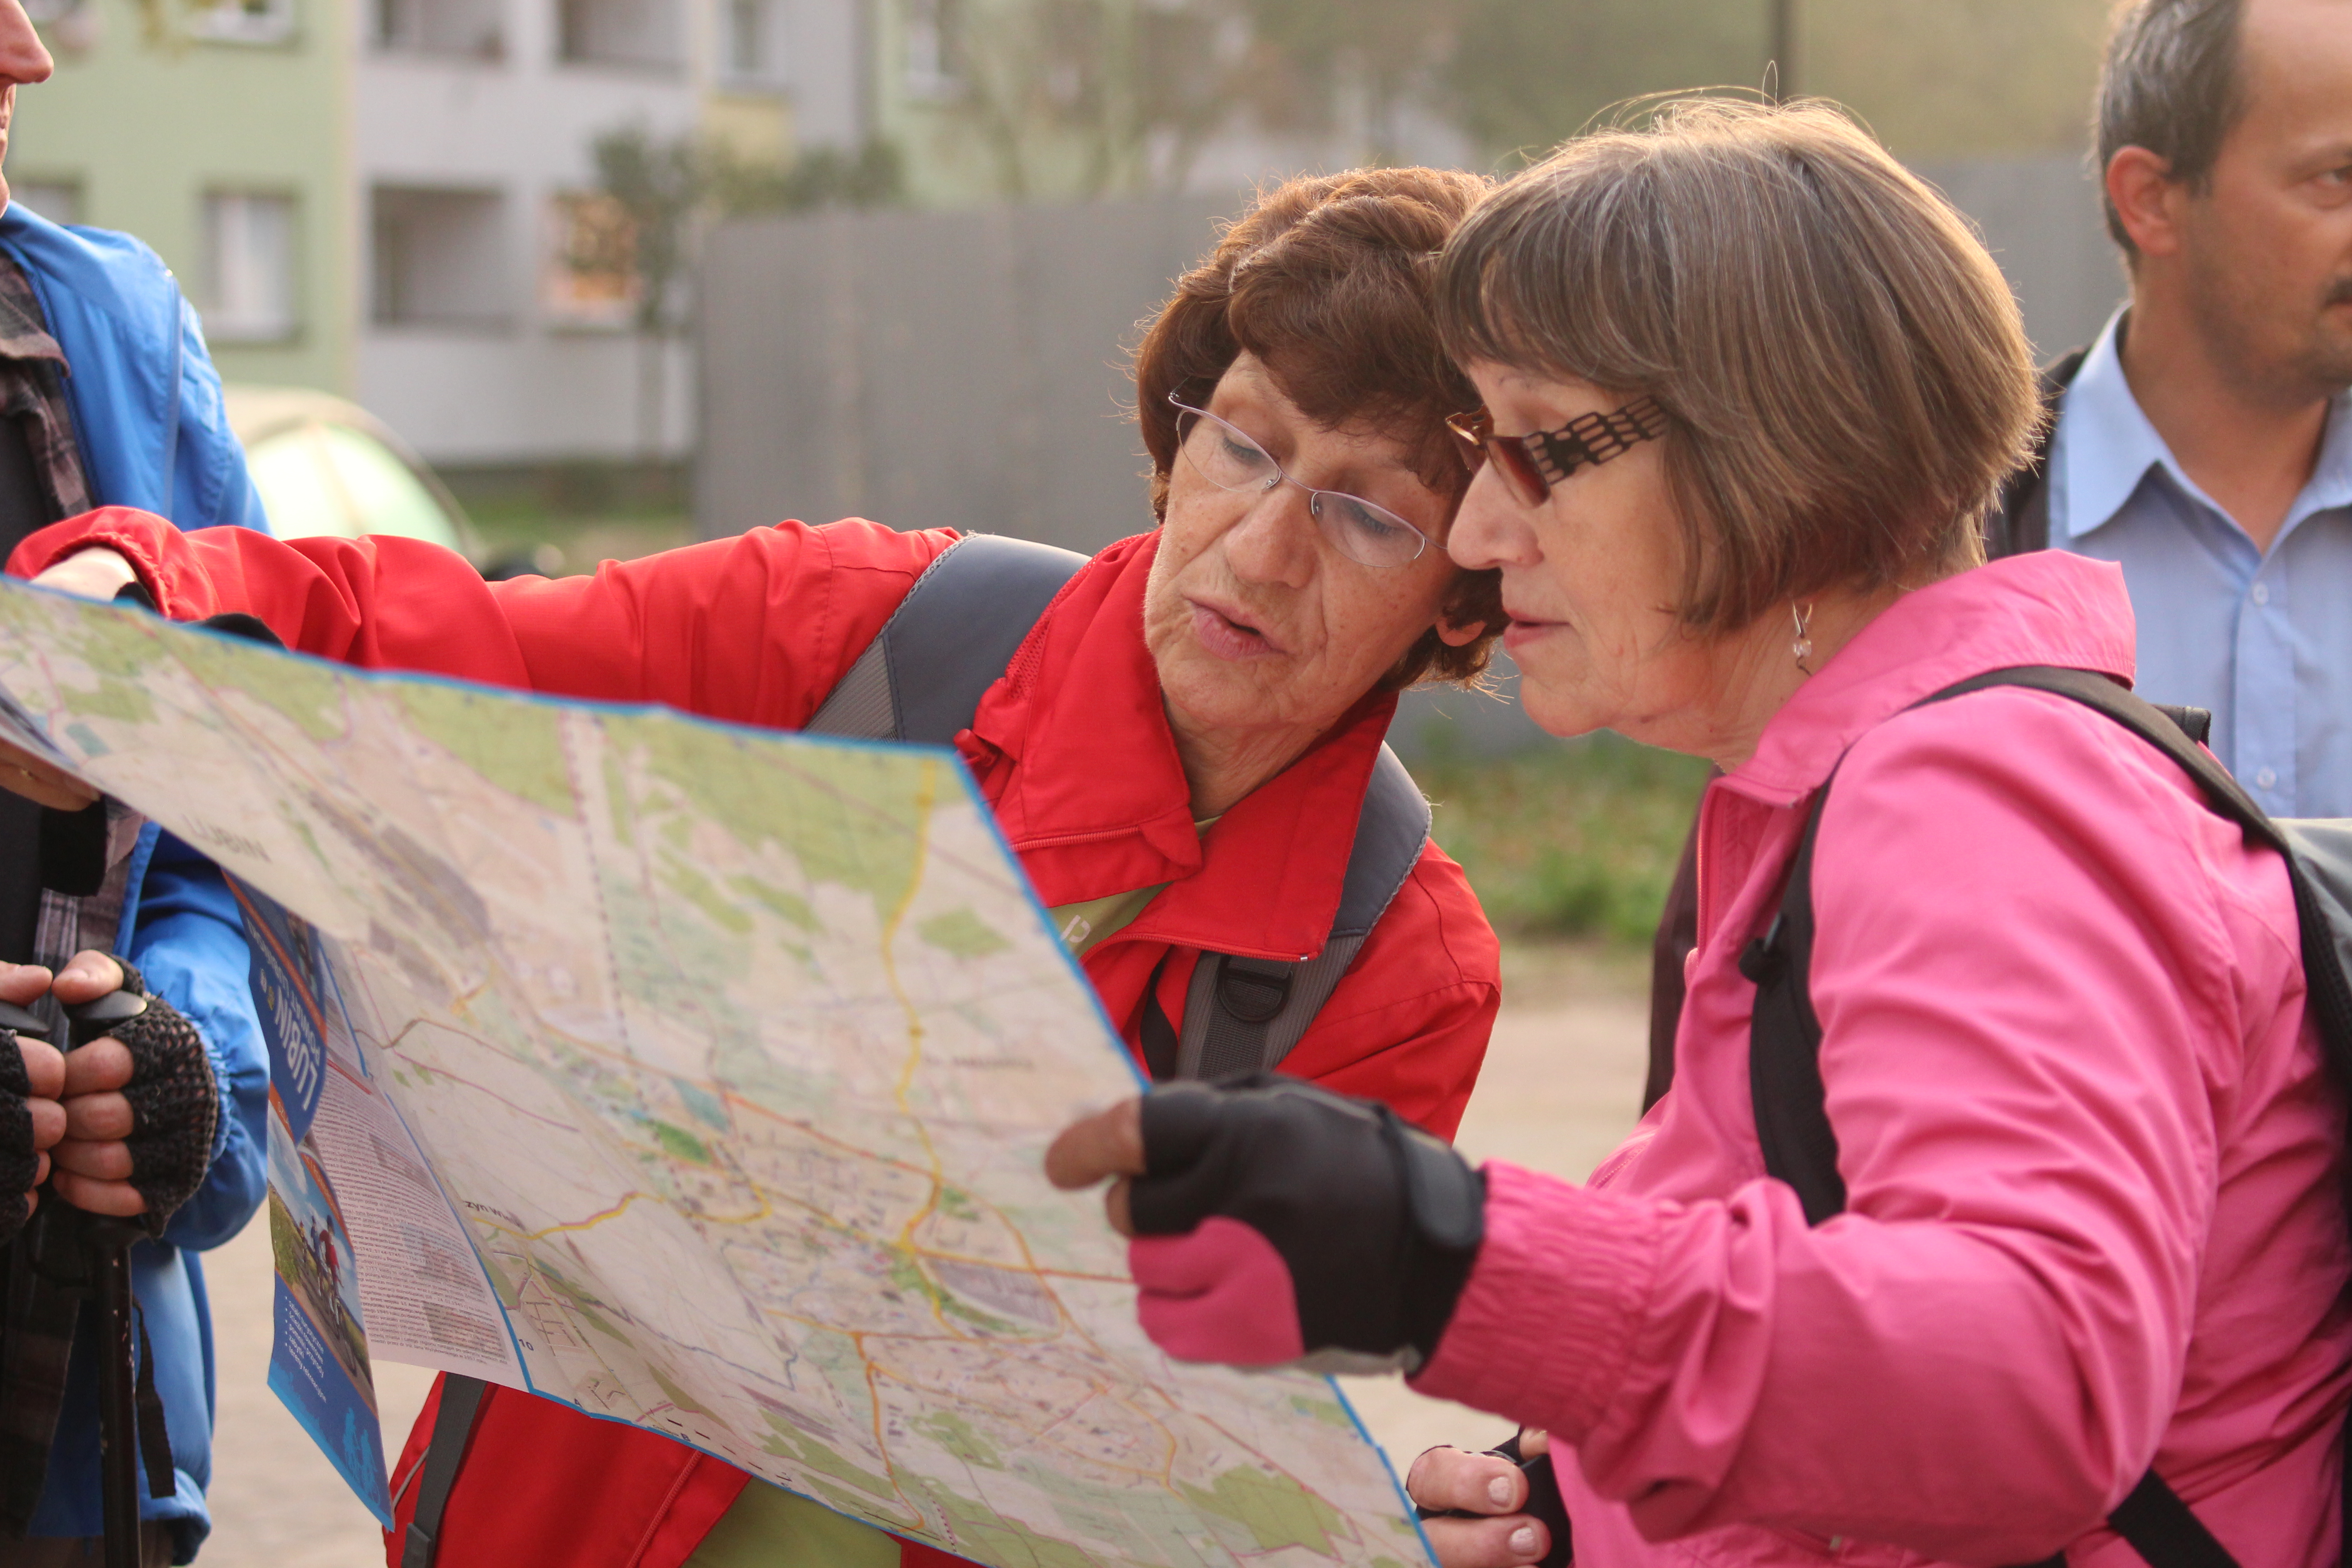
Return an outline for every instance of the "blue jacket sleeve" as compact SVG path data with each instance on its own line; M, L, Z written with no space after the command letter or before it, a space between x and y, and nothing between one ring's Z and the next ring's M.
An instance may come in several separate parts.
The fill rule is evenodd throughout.
M241 526L268 533L269 527L260 497L251 482L244 452L230 426L224 402L220 377L209 356L195 310L182 300L178 432L173 475L174 507L169 515L183 531L216 526Z
M222 1101L212 1163L204 1184L172 1219L161 1239L169 1245L204 1250L219 1245L236 1234L257 1210L266 1192L266 1125L269 1072L267 1051L249 987L250 952L236 903L218 868L179 839L163 834L146 870L130 956L152 991L169 1000L197 1026L209 1051Z

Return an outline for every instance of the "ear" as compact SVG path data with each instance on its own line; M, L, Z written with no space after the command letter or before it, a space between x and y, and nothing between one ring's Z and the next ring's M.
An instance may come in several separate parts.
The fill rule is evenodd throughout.
M2169 258L2180 250L2181 207L2189 195L2186 183L2173 179L2168 163L2144 147L2127 146L2116 151L2104 175L2105 192L2126 230L2141 255Z
M1482 619L1458 623L1442 614L1434 624L1441 640L1449 647L1465 647L1475 641L1486 631L1486 625Z

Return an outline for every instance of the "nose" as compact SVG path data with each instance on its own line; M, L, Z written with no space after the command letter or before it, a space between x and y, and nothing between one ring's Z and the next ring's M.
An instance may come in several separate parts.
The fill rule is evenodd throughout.
M0 83L9 86L36 84L48 79L55 65L20 0L0 0Z
M1252 498L1248 510L1226 531L1223 542L1228 566L1242 581L1303 587L1312 575L1318 524L1311 514L1309 494L1295 483L1286 481Z
M47 80L54 70L54 62L20 0L0 0L0 83L10 86L36 84Z
M1446 550L1456 564L1466 570L1480 570L1509 564L1531 564L1540 557L1527 510L1509 492L1491 466L1482 467L1465 491L1446 542Z

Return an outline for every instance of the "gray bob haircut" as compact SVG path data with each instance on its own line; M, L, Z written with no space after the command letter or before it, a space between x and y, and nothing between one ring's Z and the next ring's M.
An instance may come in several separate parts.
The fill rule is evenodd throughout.
M2143 148L2167 162L2171 178L2204 190L2224 139L2246 108L2239 70L2242 0L2138 0L2119 13L2102 65L2096 112L2095 155L2102 176L2117 152L2130 145ZM2137 252L2112 201L2102 195L2107 226L2114 241L2130 256Z
M1668 100L1642 127L1589 132L1497 188L1452 237L1441 256L1437 302L1441 335L1455 359L1591 384L1627 398L1654 395L1670 417L1662 449L1681 535L1684 580L1675 611L1688 630L1721 634L1825 589L1916 585L1982 560L1981 521L2002 479L2023 460L2040 417L2031 353L2010 288L1964 218L1837 110L1816 102L1775 106L1726 98Z

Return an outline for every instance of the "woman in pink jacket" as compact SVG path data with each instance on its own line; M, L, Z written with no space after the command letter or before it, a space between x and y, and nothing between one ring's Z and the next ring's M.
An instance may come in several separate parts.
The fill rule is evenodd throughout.
M1672 1092L1584 1187L1494 1163L1477 1172L1369 1107L1278 1080L1153 1093L1066 1132L1048 1166L1066 1185L1116 1174L1111 1217L1131 1235L1144 1323L1172 1354L1256 1365L1316 1355L1402 1366L1417 1387L1547 1432L1580 1568L1649 1563L2138 1563L2107 1516L2187 1503L2161 1524L2207 1564L2321 1564L2337 1557L2352 1263L2340 1184L2345 1111L2306 1023L2296 915L2284 863L2212 812L2181 768L2108 718L2050 692L2005 686L1927 702L1968 678L2020 665L2061 666L2130 681L2135 627L2116 568L2059 552L1983 565L1977 523L2036 416L2028 347L2000 275L1958 216L1857 130L1828 110L1683 103L1638 131L1587 136L1502 188L1450 240L1441 265L1448 342L1486 402L1459 424L1484 458L1449 544L1465 567L1499 566L1528 710L1555 733L1615 730L1721 765L1701 813L1700 927ZM1748 1068L1756 987L1738 961L1772 926L1811 805L1835 772L1813 849L1809 987L1843 1211L1811 1225L1795 1190L1767 1175ZM1454 1568L1537 1562L1553 1545L1506 1460L1435 1449L1411 1478L1437 1547Z

